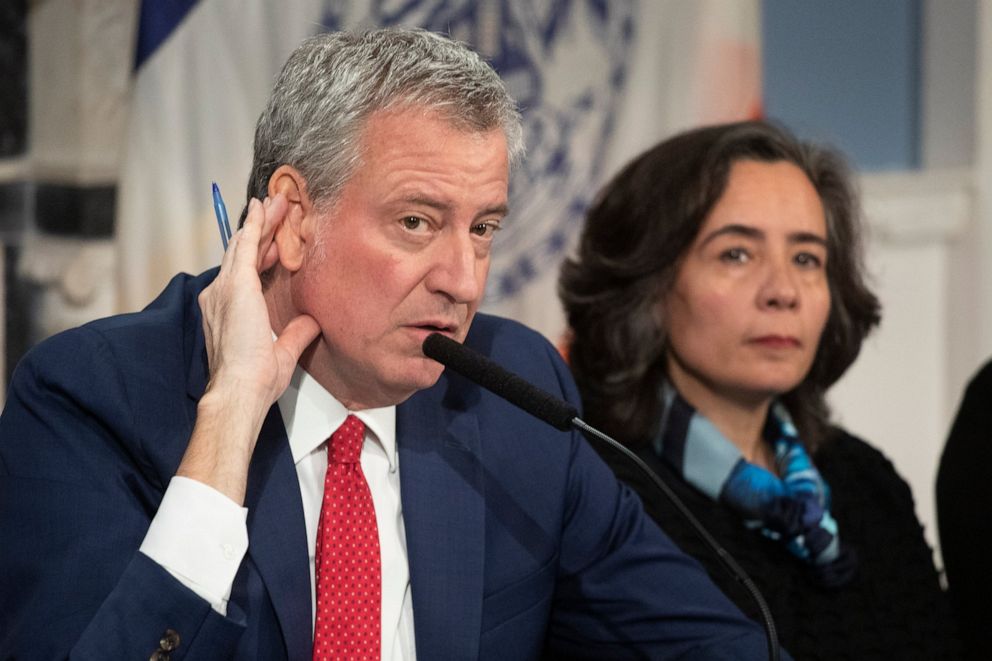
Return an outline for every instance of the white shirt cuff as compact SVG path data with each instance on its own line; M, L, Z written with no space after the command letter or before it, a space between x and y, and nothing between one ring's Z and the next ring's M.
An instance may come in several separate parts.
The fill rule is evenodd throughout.
M211 604L214 610L224 616L235 576L248 547L248 539L246 522L247 510L213 488L193 479L175 476L171 480L139 550L164 568L178 580Z

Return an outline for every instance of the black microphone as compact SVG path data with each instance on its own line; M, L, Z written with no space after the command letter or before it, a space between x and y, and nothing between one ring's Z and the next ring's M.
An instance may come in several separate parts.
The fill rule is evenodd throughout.
M423 343L422 350L425 355L498 395L521 409L563 431L569 431L578 415L577 409L566 402L534 386L520 377L506 370L486 357L439 333L431 333Z
M506 370L485 356L439 333L432 333L423 341L422 350L425 356L429 357L560 430L565 431L575 428L593 435L632 461L666 497L722 562L725 567L753 598L761 613L771 661L779 661L779 646L774 620L765 600L758 587L731 555L716 540L669 486L638 456L620 443L581 420L575 407L531 384L520 377Z

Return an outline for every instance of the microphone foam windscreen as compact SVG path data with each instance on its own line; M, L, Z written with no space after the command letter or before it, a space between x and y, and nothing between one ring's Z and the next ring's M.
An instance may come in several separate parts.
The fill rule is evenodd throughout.
M441 334L435 333L427 337L422 346L424 354L533 415L563 431L571 429L572 420L578 416L577 409L564 401L540 389L508 371L486 357Z

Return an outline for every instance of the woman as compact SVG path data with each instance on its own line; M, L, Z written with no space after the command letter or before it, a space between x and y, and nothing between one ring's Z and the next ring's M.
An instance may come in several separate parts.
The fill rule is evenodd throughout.
M634 449L674 490L755 581L771 607L783 646L799 659L953 658L956 653L943 594L907 486L880 452L829 423L824 393L855 360L864 337L880 321L878 300L865 284L856 196L842 161L834 152L801 143L785 131L768 123L750 122L692 130L661 143L632 162L603 190L589 212L576 257L562 265L560 292L571 329L570 360L582 394L586 420ZM624 457L604 451L613 468L641 494L648 511L680 546L703 563L719 586L751 617L759 619L757 606L674 509Z

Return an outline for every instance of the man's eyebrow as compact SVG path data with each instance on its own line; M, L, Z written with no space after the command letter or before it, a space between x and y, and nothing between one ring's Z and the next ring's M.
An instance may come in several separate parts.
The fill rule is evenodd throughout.
M452 210L452 205L448 202L424 195L415 194L398 198L400 203L410 204L424 206L432 208L442 212L446 212ZM476 217L497 215L502 217L508 215L509 211L508 205L504 203L483 209Z
M429 196L418 194L414 194L401 197L397 201L401 203L412 204L421 206L425 206L436 209L440 211L449 211L452 206L450 203Z
M766 235L763 230L747 225L733 223L724 226L712 232L702 240L701 245L705 245L716 238L725 235L734 235L757 240L764 239ZM809 232L801 231L799 232L790 233L787 237L788 243L795 244L812 243L827 247L827 239L815 233Z
M507 204L500 204L485 209L478 215L479 217L484 216L492 216L494 215L504 217L509 214L509 209Z

